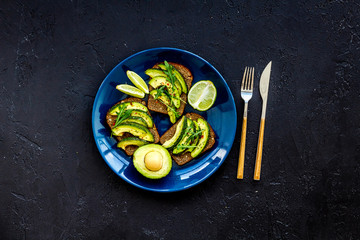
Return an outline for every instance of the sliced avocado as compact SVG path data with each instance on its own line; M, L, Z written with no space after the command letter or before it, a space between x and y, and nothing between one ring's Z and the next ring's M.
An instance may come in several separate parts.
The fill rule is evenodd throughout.
M188 89L185 81L183 77L179 71L178 72L174 66L173 65L173 69L172 72L175 77L179 86L178 87L177 85L178 89L180 85L181 88L181 90L180 92L188 93ZM162 70L166 70L166 66L165 65L161 63L161 64L156 65Z
M194 122L191 119L187 118L187 126L183 135L181 139L174 149L173 150L173 154L179 154L186 150L187 148L182 146L184 146L189 145L191 138L190 140L191 135L195 130L195 126Z
M161 69L151 68L149 70L148 68L145 72L145 74L152 78L160 76L165 77L167 77L166 73L164 73Z
M176 86L178 93L179 91L179 95L181 95L182 91L182 87L179 81L175 78L175 88Z
M155 89L150 92L150 95L154 97L154 99L158 99L163 103L168 106L171 105L171 101L169 97L163 92L159 94L158 95L159 91L158 89Z
M148 127L147 123L143 118L135 116L131 116L127 118L121 122L122 124L129 123L136 123L145 127Z
M170 120L170 122L174 124L175 123L177 119L176 115L170 107L168 107L167 110Z
M148 110L148 108L142 104L138 102L125 102L123 103L119 103L113 106L110 110L110 115L118 115L119 111L120 111L120 107L125 106L124 110L132 109L141 110L147 112Z
M146 112L139 110L133 110L130 115L131 116L135 117L139 117L143 119L147 124L148 129L149 128L152 128L154 124L153 121L152 117Z
M198 156L202 151L205 147L208 142L209 138L209 134L210 130L208 123L203 119L202 118L198 118L197 121L198 127L199 125L200 130L202 130L202 133L200 137L197 145L195 149L191 152L191 156L194 158Z
M182 92L187 93L188 91L188 89L185 81L183 77L180 72L178 72L173 66L173 70L172 72L180 84L182 89Z
M161 70L166 70L166 66L162 63L161 63L157 65Z
M126 124L121 124L118 126L112 129L112 132L114 136L120 136L124 133L127 132L139 138L150 142L154 142L154 137L152 133L145 127L135 123L130 123Z
M171 101L167 94L163 93L162 92L159 96L155 96L158 94L158 89L155 89L150 92L150 93L154 98L155 99L159 99L160 101L161 102L167 106L167 110L170 120L171 123L175 123L177 119L176 114L172 111L171 107L175 108L176 107L172 106Z
M175 107L178 108L180 107L180 95L178 89L171 84L165 77L154 77L156 78L152 78L149 82L149 86L150 84L155 89L162 86L166 86L167 89L170 95L171 100Z
M121 149L125 150L126 147L130 145L138 146L142 146L149 143L148 141L143 140L136 137L127 137L129 138L125 138L118 142L117 147L121 148Z
M188 152L192 152L194 150L198 143L200 136L201 135L196 135L192 141L191 142L190 146L193 146L186 151ZM200 128L196 121L193 121L193 122L195 125L195 133L199 132L200 130Z
M141 174L145 177L152 179L159 179L164 177L169 174L172 167L172 161L171 156L167 150L160 145L154 144L150 144L139 147L134 153L133 156L133 162L134 166L140 174Z
M156 88L163 86L170 87L168 88L172 89L172 85L171 84L167 79L168 78L164 77L163 77L160 76L152 78L149 82L149 86L150 84L153 88L157 89Z
M187 124L187 117L183 116L176 127L176 129L174 135L168 140L161 145L166 148L171 148L177 145L180 140L181 140L182 136L185 131Z

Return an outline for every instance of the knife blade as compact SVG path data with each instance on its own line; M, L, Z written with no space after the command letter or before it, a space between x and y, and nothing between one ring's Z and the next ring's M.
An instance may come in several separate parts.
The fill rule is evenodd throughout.
M259 90L263 101L261 118L258 142L257 152L255 165L254 174L254 180L260 180L261 165L262 157L263 142L264 134L265 119L267 102L268 96L269 85L271 69L272 61L270 61L262 72L259 85Z
M259 86L260 94L263 100L262 113L261 118L265 118L267 102L268 97L268 93L270 77L272 61L270 61L267 65L263 71L261 75Z

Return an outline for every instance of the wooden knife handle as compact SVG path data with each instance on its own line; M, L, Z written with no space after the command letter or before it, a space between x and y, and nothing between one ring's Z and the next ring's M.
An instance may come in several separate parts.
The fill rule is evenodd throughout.
M247 121L247 117L243 117L242 131L241 136L240 149L238 165L237 175L237 179L243 179L244 169L245 148L246 137Z
M257 152L255 165L254 176L254 180L260 180L261 165L262 159L263 142L264 132L265 120L263 117L261 120L259 134Z

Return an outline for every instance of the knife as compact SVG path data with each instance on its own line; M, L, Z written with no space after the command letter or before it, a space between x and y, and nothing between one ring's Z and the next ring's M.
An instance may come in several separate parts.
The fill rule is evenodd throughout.
M261 75L259 86L260 93L263 101L261 118L258 142L256 160L255 165L254 176L254 180L260 180L261 164L262 159L263 141L264 133L265 119L268 94L270 76L272 61L270 61L267 65L263 71Z

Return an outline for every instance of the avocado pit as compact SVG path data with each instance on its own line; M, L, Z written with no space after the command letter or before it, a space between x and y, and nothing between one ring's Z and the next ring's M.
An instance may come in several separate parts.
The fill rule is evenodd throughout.
M148 170L153 171L157 171L161 169L163 164L163 159L162 154L156 151L152 151L150 152L149 152L145 155L144 160L145 166Z
M133 159L133 163L138 172L144 176L151 179L159 179L164 177L168 175L171 169L172 165L172 159L170 154L167 149L158 144L147 144L142 146L141 146L134 152Z

